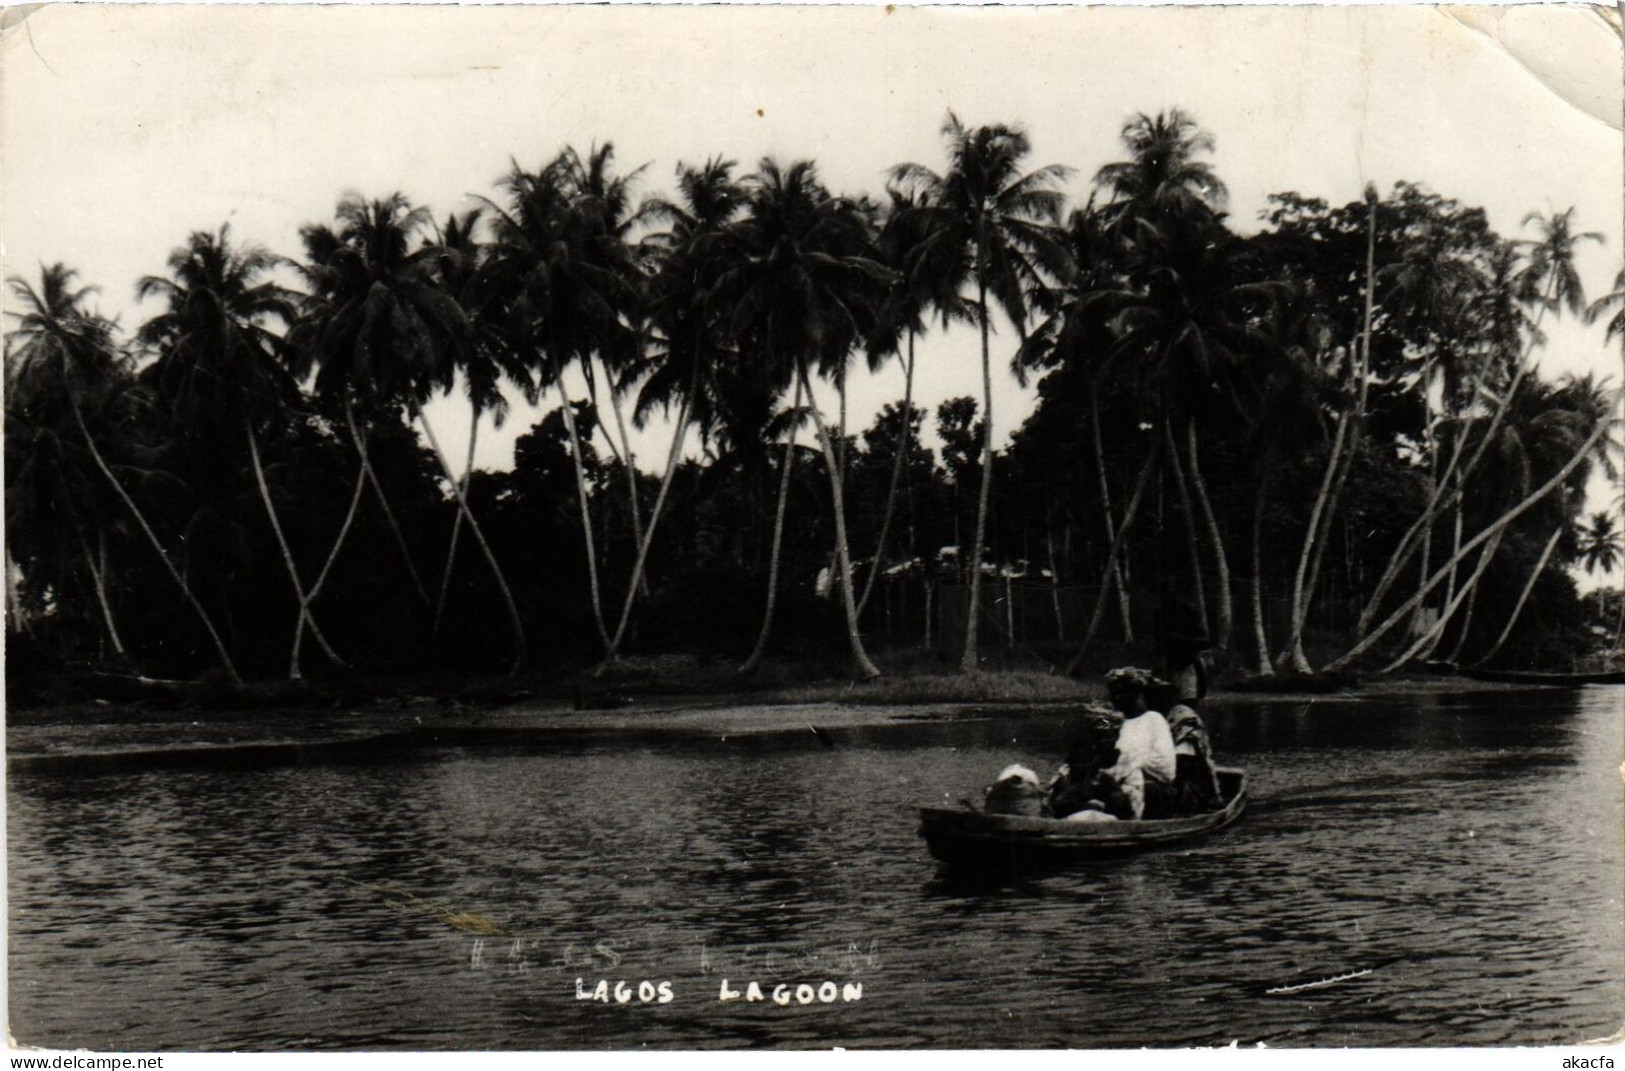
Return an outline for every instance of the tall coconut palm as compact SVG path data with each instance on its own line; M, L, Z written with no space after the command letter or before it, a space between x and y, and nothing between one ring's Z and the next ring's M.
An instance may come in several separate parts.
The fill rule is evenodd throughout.
M577 212L597 217L604 232L625 247L630 258L623 267L633 279L633 296L640 299L649 252L634 245L632 235L650 216L651 202L635 205L631 191L647 164L622 175L615 172L613 144L595 145L584 158L572 148L565 149L560 162L565 170L571 202ZM624 412L623 398L642 371L642 354L649 335L641 300L634 300L619 310L629 329L606 338L598 351L583 362L582 369L595 410L601 411L598 369L602 370L610 410L614 418L618 441L600 420L604 436L626 477L634 549L642 543L642 518L636 464Z
M311 286L311 294L290 337L298 373L314 365L316 390L340 404L365 470L371 471L366 454L366 436L355 420L356 405L387 410L405 407L421 426L466 521L482 551L501 594L513 630L514 648L510 674L524 667L527 652L522 623L514 596L421 407L433 388L447 388L473 333L467 315L457 300L438 285L433 275L434 250L418 246L431 221L426 209L414 206L399 192L370 202L354 194L341 199L337 211L338 229L312 225L303 232L309 263L301 268Z
M1582 526L1579 536L1579 548L1582 564L1588 573L1610 573L1625 555L1625 547L1615 516L1605 511L1599 511L1592 514L1590 524Z
M1228 646L1233 618L1228 561L1200 467L1197 428L1190 415L1206 406L1189 407L1189 391L1197 385L1223 382L1220 365L1235 358L1235 351L1207 354L1205 339L1184 333L1202 318L1210 319L1206 329L1227 333L1252 315L1238 307L1258 296L1231 290L1237 282L1232 267L1223 268L1229 282L1187 302L1181 291L1204 284L1208 271L1240 256L1243 248L1217 225L1228 193L1209 163L1198 157L1215 149L1214 139L1180 108L1152 115L1140 113L1126 123L1119 136L1129 158L1105 165L1094 175L1095 186L1110 196L1103 210L1111 227L1126 246L1127 288L1142 298L1127 304L1137 310L1119 324L1132 330L1153 308L1166 340L1198 357L1197 366L1168 366L1161 402L1164 435L1186 446L1185 466L1181 466L1177 449L1169 449L1167 470L1173 475L1182 500L1187 499L1180 470L1188 467L1196 504L1212 550L1219 587L1219 610L1215 641L1221 647ZM1206 601L1198 554L1195 517L1188 500L1184 509L1192 568L1193 595L1200 612ZM1205 316L1189 314L1205 305Z
M1092 200L1085 208L1071 212L1064 231L1070 254L1069 271L1051 288L1040 289L1034 300L1049 315L1029 335L1018 352L1014 370L1021 379L1030 370L1045 371L1062 365L1082 369L1087 389L1087 405L1094 467L1107 547L1115 541L1117 525L1101 430L1099 395L1113 341L1110 323L1114 311L1112 297L1120 292L1119 265L1107 214L1099 210ZM1124 570L1119 563L1108 573L1109 585L1116 591L1120 626L1125 640L1133 643L1130 595Z
M213 622L145 516L108 461L86 422L85 407L112 390L129 359L115 345L112 322L88 310L86 304L95 288L78 286L77 272L59 263L43 267L40 289L15 276L7 280L22 311L6 313L16 321L6 338L9 393L7 405L36 425L69 428L83 444L94 465L129 512L208 635L223 669L234 682L242 682L232 659Z
M470 409L470 426L461 486L466 491L472 475L481 419L489 413L494 429L503 427L509 404L501 389L504 375L524 382L526 373L513 365L496 323L500 314L485 283L484 270L488 248L476 238L482 210L476 207L460 216L452 214L425 248L433 251L428 261L438 284L455 298L467 317L470 328L469 341L454 360ZM464 518L462 509L456 511L434 612L430 641L438 636L447 600Z
M1211 134L1201 129L1193 117L1178 107L1153 115L1139 113L1124 125L1119 137L1130 158L1105 165L1095 174L1095 184L1111 193L1105 211L1118 228L1131 232L1136 220L1155 222L1168 218L1198 218L1223 209L1229 193L1209 162L1197 158L1200 154L1213 152L1217 146Z
M914 162L892 168L892 181L918 198L923 236L911 273L926 281L925 292L958 294L966 287L973 287L981 340L983 440L981 464L982 474L971 563L971 580L961 672L977 672L980 666L978 646L982 572L993 471L994 421L990 343L990 296L1020 334L1024 331L1029 313L1028 291L1044 277L1065 274L1069 256L1057 230L1064 198L1058 187L1070 170L1053 164L1024 173L1021 168L1032 147L1022 128L999 124L968 128L951 111L941 131L949 154L949 168L941 174Z
M842 374L851 351L872 333L890 274L878 261L865 216L854 202L832 196L820 183L815 166L806 160L782 166L766 158L747 180L748 212L735 228L744 256L717 280L718 297L731 306L730 335L746 345L774 383L797 384L806 396L830 481L841 595L852 656L862 678L879 676L862 643L853 587L840 466L833 439L813 397L810 373L815 366L833 377Z
M144 276L137 285L138 299L159 298L166 308L143 324L136 337L159 355L149 375L179 435L207 451L241 457L228 446L241 434L260 496L298 604L288 672L290 679L302 680L301 647L307 626L328 659L339 668L348 668L323 635L311 608L320 585L304 583L267 480L259 441L266 428L273 432L299 400L297 387L281 361L282 337L277 331L293 321L296 296L269 278L281 260L257 245L232 246L228 225L215 232L193 232L185 246L175 249L168 259L169 276Z
M716 361L723 348L722 319L713 297L717 280L729 267L736 244L731 228L746 196L733 176L734 162L715 158L700 167L678 165L678 201L656 200L647 207L648 218L666 221L666 229L650 238L654 268L648 283L647 318L654 330L645 365L636 371L644 375L633 418L639 425L656 408L679 406L662 480L646 529L642 533L633 570L604 664L611 663L625 637L649 553L682 453L683 444L691 426L710 427L716 418Z
M571 448L583 535L592 617L606 656L613 644L603 612L597 549L582 442L565 376L573 365L585 371L594 354L619 351L630 332L626 313L638 304L638 270L631 251L610 226L608 216L593 199L574 197L574 154L567 151L539 170L527 171L515 163L500 183L506 204L489 203L493 210L492 284L506 306L510 345L538 374L540 388L557 387Z
M1228 647L1234 618L1225 545L1200 466L1200 421L1205 415L1242 412L1238 383L1259 371L1260 363L1279 355L1270 317L1288 292L1284 284L1262 278L1262 268L1245 242L1196 218L1170 216L1157 225L1139 222L1136 237L1129 240L1130 288L1120 299L1111 325L1118 338L1112 360L1120 368L1129 362L1157 407L1171 471L1178 487L1183 467L1213 558L1219 599L1215 644ZM1203 587L1193 539L1189 540L1196 593Z

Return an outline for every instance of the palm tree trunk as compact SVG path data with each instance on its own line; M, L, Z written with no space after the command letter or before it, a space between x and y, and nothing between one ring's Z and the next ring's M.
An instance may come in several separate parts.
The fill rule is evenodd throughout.
M430 600L394 512L371 464L365 437L359 427L354 415L352 398L347 392L344 400L345 414L348 428L359 455L367 479L373 488L378 502L392 532L415 588L425 606L429 605Z
M1381 672L1390 673L1418 658L1426 658L1437 645L1455 612L1476 586L1497 549L1504 532L1504 528L1496 532L1480 555L1473 571L1459 593L1445 604L1438 620L1427 633L1420 637L1402 654L1385 667Z
M799 424L797 413L801 407L802 393L802 379L796 377L792 405L792 423L786 439L769 556L769 568L764 618L757 640L749 656L738 671L744 676L755 673L765 656L775 613L779 571L781 562L782 537L786 506L795 454L795 441Z
M1059 572L1056 561L1053 533L1053 529L1046 524L1046 537L1047 551L1051 576L1051 587L1050 591L1052 610L1056 625L1056 642L1065 642L1064 620L1059 595Z
M1218 579L1219 608L1215 646L1222 651L1229 648L1232 635L1234 610L1225 543L1209 499L1199 465L1197 436L1194 421L1187 421L1187 445L1191 482L1214 556Z
M610 650L611 642L602 611L596 544L591 517L582 449L571 401L565 386L562 369L556 357L549 353L562 404L562 412L572 451L588 574L590 599L594 623L606 654Z
M882 675L865 651L858 623L851 571L843 492L838 470L838 462L828 431L812 393L804 361L798 361L801 386L810 403L809 407L830 477L837 542L837 557L849 645L861 679L873 679Z
M1485 654L1476 661L1475 665L1482 666L1490 662L1509 638L1538 579L1544 570L1565 529L1565 525L1559 524L1552 533L1521 592L1513 610L1500 634Z
M1254 504L1251 531L1251 587L1252 621L1258 662L1256 672L1259 677L1274 676L1274 670L1270 655L1263 603L1261 546L1264 519L1269 488L1274 474L1275 452L1272 444L1261 461L1262 470Z
M132 514L169 574L202 623L212 642L222 666L234 684L242 685L242 680L214 624L186 581L176 567L139 508L107 464L86 425L77 400L70 391L70 403L80 432L96 465Z
M438 638L455 563L463 517L461 509L454 513L454 522L441 582L436 602L431 632L431 642ZM461 482L466 492L472 472L476 450L478 425L480 414L478 406L474 404L471 408L471 423L464 472Z
M1125 509L1124 519L1109 549L1094 607L1081 645L1064 670L1065 675L1072 676L1090 651L1100 626L1116 572L1114 567L1127 541L1128 535L1139 514L1140 508L1160 456L1160 447L1154 444L1138 476L1128 504Z
M18 590L17 566L10 552L9 542L5 544L4 555L6 614L6 626L8 633L26 634L30 631Z
M107 594L104 569L100 568L83 533L76 526L75 531L85 558L87 569L91 576L95 592L109 638L115 652L120 659L126 658L127 654L118 631ZM102 548L105 552L105 532L99 529L98 534Z
M970 565L971 576L964 645L960 667L961 673L973 673L979 671L978 637L982 580L981 564L984 551L993 466L992 446L993 440L993 423L988 311L985 279L978 263L978 301L983 381L984 434L981 454L982 468L973 549Z
M606 444L626 475L630 516L634 539L634 549L642 544L642 522L635 463L619 397L609 370L606 364L605 377L609 382L610 407L614 416L620 441L619 446L600 418L598 425ZM595 413L602 413L592 362L588 360L583 364L584 376ZM640 594L648 596L646 580L640 588Z
M1091 382L1088 399L1094 457L1108 546L1115 541L1115 527L1109 483L1103 449L1096 390ZM1119 563L1113 566L1113 577L1124 640L1130 643L1134 641L1129 590L1126 581L1126 569Z
M1204 631L1209 627L1210 620L1205 588L1205 580L1201 567L1199 541L1192 500L1179 457L1179 453L1169 422L1164 420L1163 431L1164 441L1169 467L1181 505L1181 516L1186 537L1186 547L1197 614Z
M1459 627L1456 641L1446 659L1453 665L1458 664L1467 639L1470 634L1470 629L1474 615L1479 587L1475 585L1472 589L1462 616L1462 622Z
M320 593L345 543L358 512L359 507L367 483L365 469L358 469L348 509L340 529L316 580L307 593L307 601L313 603Z
M525 667L527 651L522 621L514 597L497 560L468 504L466 495L449 466L423 410L414 402L410 403L412 414L422 426L431 449L446 479L451 486L459 507L486 559L504 600L513 633L515 651L508 673L511 677Z
M858 613L860 620L872 594L878 576L884 565L889 534L912 426L912 393L914 373L914 333L911 329L908 333L908 351L905 369L905 392L903 397L902 418L879 535L873 560L865 581L864 589L858 603Z
M611 382L609 386L610 406L615 419L623 451L622 463L627 477L629 504L635 545L642 548L644 541L643 524L638 483L638 474L621 403L615 384ZM646 574L639 570L638 577L639 592L646 597L650 594Z
M1444 578L1449 566L1504 530L1558 486L1584 461L1609 429L1610 420L1598 420L1598 425L1579 449L1560 470L1463 546L1446 566L1435 572L1419 589L1376 628L1363 636L1355 646L1326 667L1327 671L1339 670L1364 654L1415 608Z
M691 402L698 380L698 364L690 378L689 392L680 404L678 416L662 482L651 514L648 528L644 531L620 616L606 657L595 672L595 676L602 674L615 657L626 632L645 567L648 553L678 467L692 409Z
M347 665L334 651L321 631L309 609L309 600L305 591L266 481L262 462L252 425L245 414L243 425L250 450L250 455L257 486L280 552L298 603L298 613L290 658L289 679L303 680L300 662L300 654L304 629L308 626L322 651L339 669L348 669Z
M1303 648L1302 639L1308 613L1312 588L1307 581L1317 541L1321 537L1323 524L1337 472L1342 462L1347 430L1352 421L1352 413L1345 413L1340 417L1322 481L1310 514L1294 577L1291 611L1291 626L1287 655L1294 672L1307 675L1313 672Z

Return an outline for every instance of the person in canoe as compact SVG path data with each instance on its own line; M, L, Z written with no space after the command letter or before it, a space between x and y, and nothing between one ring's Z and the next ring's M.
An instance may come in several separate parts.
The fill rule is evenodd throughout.
M1134 667L1113 669L1105 677L1111 705L1124 716L1116 738L1116 758L1114 764L1102 772L1127 802L1127 815L1114 810L1120 818L1151 819L1169 817L1175 808L1176 750L1169 724L1162 714L1149 708L1149 699L1153 689L1166 686L1146 670Z
M1152 696L1153 701L1167 710L1166 717L1175 747L1174 809L1180 815L1197 814L1220 809L1223 805L1209 734L1197 710L1195 697L1179 697L1175 687L1169 687Z
M1115 782L1104 776L1104 772L1117 763L1116 738L1123 719L1117 711L1094 711L1074 729L1068 741L1066 761L1048 787L1050 812L1053 817L1063 819L1092 812L1110 816L1114 809L1128 812L1128 800L1120 794Z

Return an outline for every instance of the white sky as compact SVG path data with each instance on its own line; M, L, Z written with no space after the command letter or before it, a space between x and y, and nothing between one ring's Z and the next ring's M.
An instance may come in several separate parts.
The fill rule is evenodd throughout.
M1516 234L1526 213L1577 206L1577 223L1610 236L1581 257L1588 292L1605 292L1621 260L1620 40L1590 8L1543 6L1502 11L1413 8L956 9L804 8L210 8L54 7L37 11L0 39L0 143L5 151L0 217L5 272L35 276L40 261L66 261L103 288L101 307L131 329L155 310L136 306L132 288L194 230L230 221L235 236L296 256L301 223L328 219L342 190L376 196L400 189L441 216L491 189L512 156L533 167L566 145L612 140L624 168L648 162L643 192L670 192L674 164L724 153L749 170L762 155L815 159L832 189L880 195L886 169L904 160L942 167L939 127L949 107L968 123L1019 122L1031 132L1034 166L1057 161L1077 169L1069 192L1080 201L1096 168L1121 156L1116 133L1133 113L1182 106L1218 139L1214 164L1229 186L1235 224L1250 230L1269 192L1294 190L1338 203L1358 197L1365 183L1411 179L1485 210L1502 234ZM964 330L922 340L919 404L980 391L976 338ZM1541 360L1547 371L1621 371L1619 349L1605 349L1601 328L1559 325ZM1032 395L1002 372L1011 347L1008 329L996 341L995 430L1002 439L1030 408ZM850 427L859 429L901 391L901 370L853 379ZM482 434L481 466L507 467L513 440L539 417L519 405L500 434ZM468 427L464 407L448 402L431 410L443 444L461 443ZM670 431L656 424L636 438L640 464L655 469Z

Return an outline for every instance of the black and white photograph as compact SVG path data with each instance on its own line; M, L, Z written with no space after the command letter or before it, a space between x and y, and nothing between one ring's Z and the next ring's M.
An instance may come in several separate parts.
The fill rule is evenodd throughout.
M743 1050L1539 1050L1539 1067L1610 1067L1625 1051L1625 85L1620 8L1559 4L1501 7L317 6L73 4L0 8L4 384L6 1038L11 1053L444 1053Z

